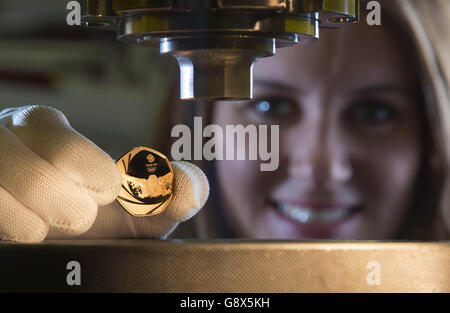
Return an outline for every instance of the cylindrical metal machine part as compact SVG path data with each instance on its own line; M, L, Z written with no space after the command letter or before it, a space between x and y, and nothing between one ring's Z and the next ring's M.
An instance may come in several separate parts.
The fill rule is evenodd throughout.
M200 99L212 100L217 99L243 99L252 98L252 67L259 58L275 55L275 49L309 41L319 38L319 27L337 27L342 22L354 22L359 20L359 0L194 0L85 0L83 4L83 19L87 26L103 27L116 31L118 40L158 48L162 54L171 54L176 58L180 67L180 97L187 100Z
M163 38L160 43L160 52L173 54L177 60L180 68L180 98L188 100L201 98L204 99L214 99L245 98L252 97L252 69L257 58L269 56L275 54L275 40L270 38L263 38L243 36L218 36L214 37L175 38Z

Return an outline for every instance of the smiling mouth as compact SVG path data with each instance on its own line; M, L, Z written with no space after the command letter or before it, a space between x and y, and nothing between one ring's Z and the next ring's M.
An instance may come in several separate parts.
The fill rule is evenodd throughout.
M361 206L357 206L338 208L325 208L318 210L316 209L289 204L276 202L275 205L276 208L283 216L302 224L334 224L345 220L356 213L361 210Z

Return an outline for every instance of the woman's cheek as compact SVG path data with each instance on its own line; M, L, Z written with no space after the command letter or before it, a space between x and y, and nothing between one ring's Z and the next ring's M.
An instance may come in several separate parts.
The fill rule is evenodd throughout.
M243 204L248 204L245 206L250 206L255 201L255 197L261 190L263 183L260 176L259 165L256 161L240 160L225 160L223 161L218 161L217 160L221 184L224 184L227 191L228 196L233 195L233 198Z
M379 145L377 149L377 153L367 153L359 162L357 177L356 178L363 189L365 204L364 221L361 226L361 237L369 239L377 239L390 238L395 235L396 231L405 217L411 201L414 197L414 189L420 167L420 153L415 149L415 145L404 146L399 142L396 147ZM371 148L366 150L370 152Z
M258 177L258 173L255 169L252 161L227 161L217 161L217 171L218 176L222 206L225 209L224 214L230 227L236 236L241 237L254 237L253 231L255 222L258 218L261 204L260 197L262 193L257 190L261 187L261 183Z

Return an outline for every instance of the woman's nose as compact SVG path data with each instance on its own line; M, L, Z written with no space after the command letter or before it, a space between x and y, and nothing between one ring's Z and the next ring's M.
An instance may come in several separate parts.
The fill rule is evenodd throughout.
M353 175L353 171L350 160L350 154L346 146L345 140L336 133L330 130L326 133L319 136L309 136L305 134L304 136L297 134L297 144L292 152L289 165L289 174L293 177L309 181L316 186L323 186L335 182L345 182L351 179Z

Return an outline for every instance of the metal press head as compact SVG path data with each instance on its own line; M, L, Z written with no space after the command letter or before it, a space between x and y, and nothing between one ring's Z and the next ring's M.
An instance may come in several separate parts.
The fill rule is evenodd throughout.
M298 43L302 43L319 38L319 27L339 27L339 23L359 21L359 0L84 0L83 5L83 20L86 25L106 28L115 31L119 40L157 48L161 54L171 54L177 59L180 69L180 98L185 100L244 99L252 98L252 74L253 66L258 59L274 55L277 48L285 47Z

